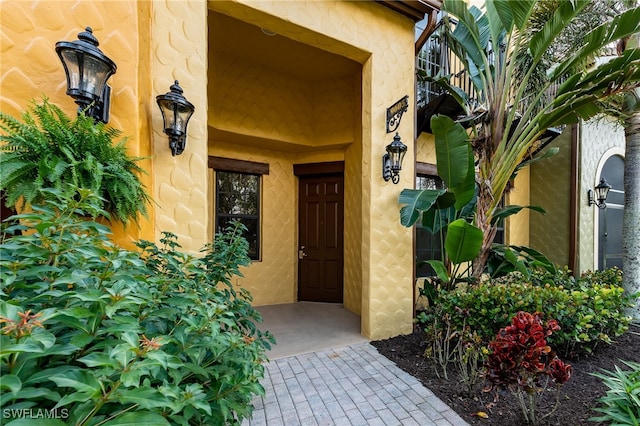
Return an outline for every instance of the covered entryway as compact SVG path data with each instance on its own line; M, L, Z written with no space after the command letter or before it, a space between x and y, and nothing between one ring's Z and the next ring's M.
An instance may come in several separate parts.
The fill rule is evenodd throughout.
M403 96L413 97L415 54L413 21L376 2L303 2L291 7L283 2L224 2L207 2L207 155L221 159L268 166L268 174L240 170L256 182L258 205L251 217L258 226L254 238L256 250L250 264L241 269L242 277L233 277L233 286L250 291L255 306L291 304L304 300L329 301L361 317L361 333L373 339L409 332L412 328L413 297L411 231L399 224L397 197L403 187L413 186L413 163L405 161L399 185L383 181L380 161L391 136L384 131L387 108ZM216 169L210 171L208 189L210 223L214 223L215 215L227 215L216 201ZM408 111L396 130L413 150L414 121L412 111ZM311 182L309 174L296 175L294 165L322 164L319 175L328 180ZM306 206L300 207L300 184L310 192L319 187L316 200L307 197ZM325 170L325 164L343 163L341 171ZM301 210L310 219L306 225L299 223ZM329 220L323 213L333 211Z
M343 303L343 252L344 182L342 162L294 165L295 174L299 177L298 218L298 240L299 244L298 255L298 301Z

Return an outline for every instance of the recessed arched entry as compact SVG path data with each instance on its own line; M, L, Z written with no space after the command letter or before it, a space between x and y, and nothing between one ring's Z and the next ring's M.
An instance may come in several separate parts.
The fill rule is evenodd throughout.
M599 270L610 268L615 266L622 269L622 228L624 205L624 187L623 183L624 167L624 158L620 155L615 154L607 158L602 167L597 182L604 178L611 186L606 202L606 208L602 209L597 209L597 265Z

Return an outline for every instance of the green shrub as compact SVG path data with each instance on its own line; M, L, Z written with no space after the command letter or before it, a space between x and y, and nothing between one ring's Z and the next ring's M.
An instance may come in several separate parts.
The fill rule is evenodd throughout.
M78 190L80 197L69 199L52 190L46 198L57 199L18 216L27 232L7 239L0 247L0 320L2 324L0 362L2 381L0 392L3 416L18 417L21 409L47 410L62 418L47 420L43 425L153 424L216 425L238 423L252 413L252 396L265 393L259 382L264 372L265 353L274 339L255 328L261 317L250 305L250 296L244 291L235 292L230 277L239 273L238 267L248 263L247 246L239 225L218 236L198 257L180 252L175 236L165 233L161 248L150 242L140 242L142 253L121 249L108 240L109 229L97 223L77 219L78 214L99 210L99 200L88 191ZM22 424L18 419L8 423Z
M41 104L33 103L30 109L23 113L22 121L0 112L0 140L2 144L0 151L0 189L6 190L7 206L14 206L20 200L21 204L42 203L42 189L53 188L58 190L79 188L91 190L100 197L103 210L102 216L125 223L138 220L138 214L147 215L146 205L151 201L139 177L144 171L138 164L139 158L129 156L123 139L114 144L121 132L102 123L95 123L93 118L81 114L72 119L45 98Z
M589 419L598 422L611 422L610 424L616 426L628 425L631 426L636 426L640 425L640 363L628 361L621 361L632 370L623 370L619 367L615 365L615 372L605 370L604 374L600 373L591 373L596 377L600 378L609 389L605 395L599 399L602 406L594 409L604 415Z
M560 352L565 354L576 349L592 350L599 342L610 343L613 338L622 334L627 330L631 318L624 315L624 309L629 306L637 295L626 294L620 283L620 271L615 269L601 272L590 272L575 281L565 270L552 275L532 271L531 279L525 279L522 274L515 272L499 279L474 285L460 286L452 291L438 293L438 303L443 311L449 314L455 330L461 331L465 324L478 333L484 341L488 341L502 328L510 324L511 319L518 311L541 312L547 318L555 318L562 328L547 340Z

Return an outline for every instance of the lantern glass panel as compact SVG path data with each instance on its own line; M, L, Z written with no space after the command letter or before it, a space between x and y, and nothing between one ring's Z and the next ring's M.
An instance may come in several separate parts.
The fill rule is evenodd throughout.
M102 61L94 57L85 54L84 59L84 65L82 70L83 74L81 83L82 85L81 90L91 95L96 99L100 97L103 92L106 82L112 73L110 67Z

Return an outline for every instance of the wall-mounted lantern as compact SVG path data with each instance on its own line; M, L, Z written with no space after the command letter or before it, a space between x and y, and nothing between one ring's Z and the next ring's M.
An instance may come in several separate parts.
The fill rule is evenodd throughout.
M588 200L589 206L594 205L601 209L606 208L606 201L609 191L611 187L603 177L595 188L595 195L596 199L594 201L594 191L590 189L588 191Z
M110 97L111 88L106 84L109 77L115 73L117 68L115 63L98 48L99 42L93 34L91 27L86 27L85 31L78 34L78 40L70 42L62 41L56 43L55 49L64 67L67 81L67 94L73 98L78 106L78 114L82 113L93 118L97 121L107 123L109 119Z
M163 95L158 95L156 99L162 113L164 125L164 133L169 136L169 146L173 156L182 154L185 148L188 122L196 108L182 95L183 91L176 79L174 84L170 86L170 92Z
M383 156L382 161L382 169L383 179L386 181L392 180L395 185L399 182L399 173L402 167L402 162L407 149L407 145L403 144L397 132L391 143L386 146L386 152Z

